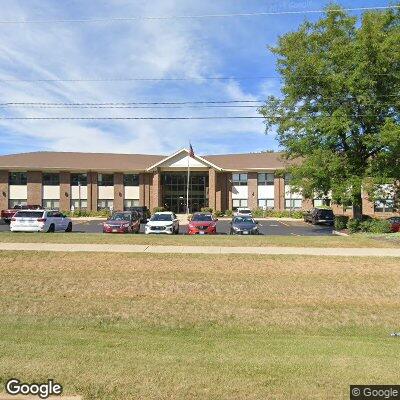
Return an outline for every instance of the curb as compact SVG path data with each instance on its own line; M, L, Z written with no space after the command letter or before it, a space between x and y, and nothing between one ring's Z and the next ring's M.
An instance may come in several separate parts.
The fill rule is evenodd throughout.
M349 234L342 232L334 230L333 229L332 234L335 235L339 236L348 237L349 235Z

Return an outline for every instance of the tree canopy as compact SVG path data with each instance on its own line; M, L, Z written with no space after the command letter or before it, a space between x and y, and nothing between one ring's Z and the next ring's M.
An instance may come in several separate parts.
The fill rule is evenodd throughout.
M326 15L315 23L304 22L297 31L283 35L271 50L277 57L277 68L282 78L282 97L271 96L260 110L266 121L267 132L276 127L279 142L290 159L301 159L302 163L295 163L290 169L293 185L301 190L306 197L325 196L331 193L333 201L339 204L352 204L360 210L362 205L361 194L363 189L368 191L372 199L378 183L394 183L400 179L400 14L397 10L364 13L360 22L335 5L327 7Z

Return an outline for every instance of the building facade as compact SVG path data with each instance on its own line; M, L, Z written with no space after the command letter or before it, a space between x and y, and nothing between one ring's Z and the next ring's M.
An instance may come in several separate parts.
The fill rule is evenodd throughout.
M163 207L177 213L184 213L186 209L186 193L189 167L190 175L189 206L190 212L198 211L205 206L220 211L233 210L239 207L258 208L281 210L298 210L329 203L329 199L303 199L301 195L292 190L290 183L290 176L283 174L286 165L280 153L257 153L199 156L190 157L188 150L182 149L169 156L132 154L37 152L0 156L0 209L11 208L18 204L42 205L46 208L57 209L65 211L82 209L92 211L105 209L116 210L123 210L133 206L147 206L151 211L156 207ZM389 199L372 204L365 195L363 209L366 214L384 215L393 212L393 204ZM350 214L351 210L345 210L340 206L331 205L336 213Z

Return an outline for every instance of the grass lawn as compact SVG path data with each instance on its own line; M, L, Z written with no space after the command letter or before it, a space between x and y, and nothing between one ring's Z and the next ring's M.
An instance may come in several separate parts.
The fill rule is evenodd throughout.
M0 383L13 376L26 381L40 381L52 378L64 385L66 393L83 395L85 399L264 399L348 399L349 385L357 383L391 384L398 381L398 359L400 339L388 335L400 330L398 306L400 291L400 269L397 259L338 258L271 256L226 256L126 254L30 253L0 252Z
M250 246L254 247L267 246L323 247L377 247L381 248L400 247L400 236L394 234L381 237L370 235L358 234L347 237L337 236L272 236L268 235L254 236L233 236L227 235L205 236L193 236L181 235L177 236L157 235L114 235L98 233L58 233L54 234L38 233L22 233L0 232L0 242L36 242L59 243L102 243L147 245L206 246Z

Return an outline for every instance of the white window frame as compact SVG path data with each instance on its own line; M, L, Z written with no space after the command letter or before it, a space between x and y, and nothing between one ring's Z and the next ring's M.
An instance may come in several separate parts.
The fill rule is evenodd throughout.
M275 201L273 198L269 198L267 199L258 199L258 207L261 208L265 207L270 210L275 208Z

